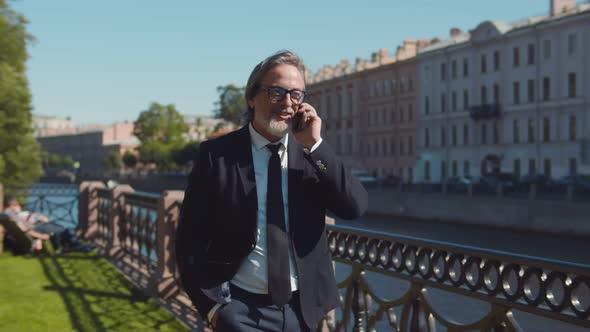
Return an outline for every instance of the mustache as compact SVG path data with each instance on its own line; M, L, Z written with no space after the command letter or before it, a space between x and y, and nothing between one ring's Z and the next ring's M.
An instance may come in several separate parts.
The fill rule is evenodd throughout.
M277 114L280 113L289 113L289 115L293 116L295 114L295 110L291 107L288 107L288 108L275 111L272 112Z

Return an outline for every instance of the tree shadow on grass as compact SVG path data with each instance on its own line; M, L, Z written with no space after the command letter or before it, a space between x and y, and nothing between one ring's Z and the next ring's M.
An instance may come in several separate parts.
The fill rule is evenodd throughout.
M45 291L54 291L59 293L69 313L73 328L79 331L187 331L186 327L176 320L172 314L160 307L156 300L148 297L135 288L112 266L105 259L94 254L76 253L69 253L58 256L44 256L39 258L45 274L51 284L45 287Z

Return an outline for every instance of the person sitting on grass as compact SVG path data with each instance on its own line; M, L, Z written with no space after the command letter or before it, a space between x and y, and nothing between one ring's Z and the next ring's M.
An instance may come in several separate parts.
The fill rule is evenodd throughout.
M37 213L32 213L28 211L23 211L21 206L15 196L6 196L4 203L5 208L4 213L11 218L26 235L35 240L33 250L41 250L43 240L49 240L57 253L61 252L64 246L70 247L75 244L75 240L69 230L58 224L51 222L45 215Z

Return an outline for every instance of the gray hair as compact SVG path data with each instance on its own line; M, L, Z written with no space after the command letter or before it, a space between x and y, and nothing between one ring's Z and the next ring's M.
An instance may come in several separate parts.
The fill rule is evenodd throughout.
M303 78L305 79L305 67L298 55L291 51L287 50L282 50L268 57L257 65L253 70L250 75L246 85L245 94L247 109L244 115L247 121L251 121L253 119L254 109L253 110L247 102L251 99L258 93L263 77L273 68L277 65L286 64L295 66L301 73Z

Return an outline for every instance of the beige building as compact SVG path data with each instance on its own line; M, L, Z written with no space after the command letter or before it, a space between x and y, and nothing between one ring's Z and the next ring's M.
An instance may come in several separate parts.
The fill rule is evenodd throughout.
M185 124L189 127L188 138L190 140L203 141L207 139L211 134L219 130L226 131L230 131L236 128L234 125L224 120L208 116L190 115L184 115Z
M417 124L416 107L416 65L415 58L417 47L427 45L426 41L407 40L397 50L395 54L390 56L385 48L373 54L371 60L365 61L357 58L353 69L346 60L334 67L324 66L317 74L306 77L308 91L311 95L310 102L315 105L323 121L323 136L344 159L348 166L354 169L362 169L379 176L388 175L396 175L408 180L413 178L413 168L415 161L416 128Z
M417 174L417 181L438 182L450 176L463 175L481 175L500 172L521 176L527 174L542 174L555 178L570 174L590 172L590 96L588 86L590 82L590 3L576 5L576 0L550 0L548 14L524 19L510 24L494 21L483 22L469 32L453 30L450 38L420 49L417 57L418 69L418 103L421 119L419 128Z
M139 145L139 141L133 134L133 124L128 122L120 122L107 126L96 126L86 132L74 134L39 137L37 139L41 146L42 150L63 156L69 156L80 164L79 172L81 176L100 176L107 170L103 162L110 152L115 151L122 153L127 150L132 150Z
M34 131L34 136L39 137L57 135L71 134L76 133L76 129L73 123L70 118L61 118L53 116L34 115L32 118L32 123Z

